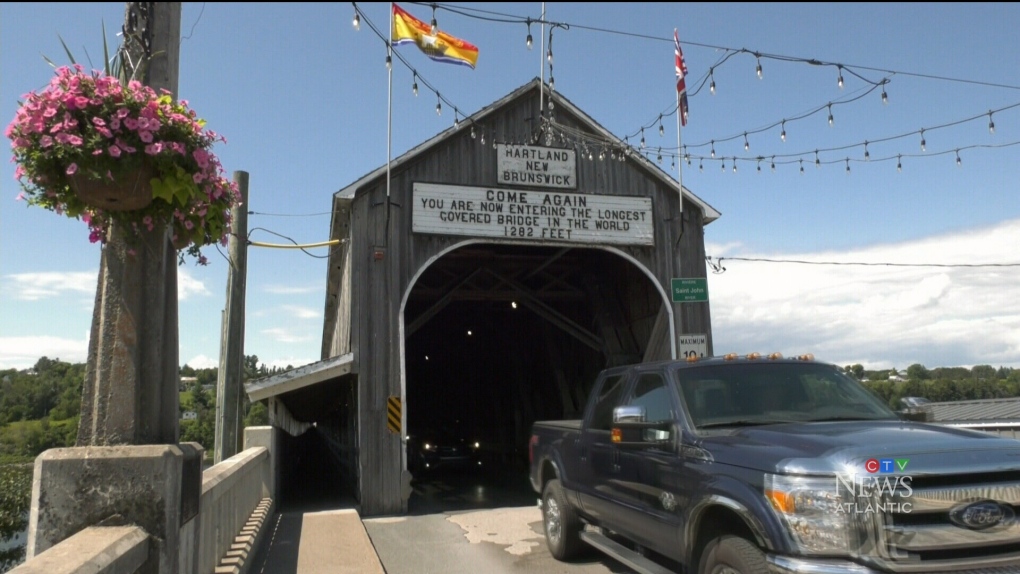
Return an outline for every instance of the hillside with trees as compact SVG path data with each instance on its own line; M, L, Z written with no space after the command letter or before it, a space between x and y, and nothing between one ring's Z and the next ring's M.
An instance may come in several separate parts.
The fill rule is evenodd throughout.
M74 446L76 442L86 364L73 364L42 356L31 369L18 370L14 369L0 370L0 573L23 560L24 545L7 548L14 538L26 530L30 501L33 461L43 451L53 448ZM218 368L196 369L184 364L180 369L181 378L190 382L180 391L180 413L193 412L197 415L194 419L180 421L180 441L185 442L199 442L206 450L207 460L211 459L215 437L216 387ZM250 404L245 393L240 393L243 397L244 426L268 425L268 412L262 403ZM243 379L247 381L290 369L269 369L259 364L257 355L244 357Z

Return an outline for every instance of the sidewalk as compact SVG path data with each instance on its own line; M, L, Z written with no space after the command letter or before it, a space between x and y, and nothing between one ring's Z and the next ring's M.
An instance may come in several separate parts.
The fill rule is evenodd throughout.
M374 547L356 510L351 509L320 511L287 511L278 513L268 525L269 531L251 565L250 574L384 574L384 570Z

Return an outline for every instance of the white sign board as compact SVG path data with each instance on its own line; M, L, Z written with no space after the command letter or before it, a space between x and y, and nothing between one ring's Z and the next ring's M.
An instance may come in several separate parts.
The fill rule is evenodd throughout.
M491 237L513 240L556 241L629 245L654 245L652 203L650 198L625 196L593 195L544 191L511 190L421 183L413 183L412 231L418 233Z
M576 189L576 152L570 149L508 144L497 144L498 184L523 185L565 189Z
M679 359L686 359L690 357L703 358L707 355L707 334L683 334L679 336L679 346L680 352Z

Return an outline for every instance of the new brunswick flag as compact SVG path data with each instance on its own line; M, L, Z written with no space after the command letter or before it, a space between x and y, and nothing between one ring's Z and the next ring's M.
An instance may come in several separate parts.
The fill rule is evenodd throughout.
M394 46L409 43L415 43L425 55L436 61L466 65L474 69L478 56L478 48L470 43L454 37L439 30L433 35L431 31L431 26L414 17L394 3L393 6L391 39Z

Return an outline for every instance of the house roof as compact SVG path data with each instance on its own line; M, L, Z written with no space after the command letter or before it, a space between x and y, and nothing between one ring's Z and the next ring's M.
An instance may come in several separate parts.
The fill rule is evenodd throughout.
M988 399L978 400L928 403L922 407L933 412L935 422L1003 422L1020 423L1020 398L1003 398L999 399Z
M549 90L547 84L543 85L540 79L536 78L468 117L457 126L448 128L389 162L390 170L413 160L435 146L440 144L501 108L508 103L528 92L544 86L548 97L552 99L557 106L561 106L577 117L595 133L610 141L614 141L621 145L625 145L622 141L567 99L558 91ZM335 193L335 197L353 198L357 190L372 180L385 175L387 168L385 164L354 181ZM630 154L630 159L639 163L652 174L668 185L678 187L678 181L656 164L641 154ZM684 197L699 207L704 215L705 225L720 217L721 213L684 186Z

